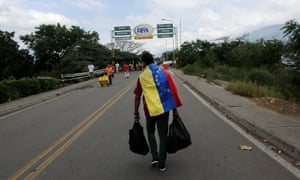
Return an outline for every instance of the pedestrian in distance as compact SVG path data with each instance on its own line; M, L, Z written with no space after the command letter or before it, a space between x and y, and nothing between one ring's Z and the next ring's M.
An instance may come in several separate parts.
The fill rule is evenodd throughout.
M129 66L126 62L123 66L123 69L125 78L129 78Z
M108 64L105 70L105 71L107 74L109 78L109 84L112 84L112 79L113 69L111 65L109 64Z
M115 66L116 68L116 73L118 73L119 72L120 64L117 62Z
M115 68L116 70L115 65L111 65L112 69L112 79L114 76L115 70Z
M170 75L167 71L162 69L155 64L154 63L153 57L149 52L145 51L141 57L144 68L144 70L138 77L136 86L134 92L135 96L134 101L134 120L139 122L140 118L139 109L141 99L141 95L143 100L144 114L146 118L146 122L147 136L150 147L152 158L151 165L158 165L160 171L166 171L167 148L168 128L169 114L171 110L174 116L178 116L177 106L178 107L182 105L181 101L178 95L176 86ZM157 126L158 137L159 135L159 152L155 134L156 128Z
M93 78L94 76L94 70L95 66L93 64L89 64L88 66L89 78Z

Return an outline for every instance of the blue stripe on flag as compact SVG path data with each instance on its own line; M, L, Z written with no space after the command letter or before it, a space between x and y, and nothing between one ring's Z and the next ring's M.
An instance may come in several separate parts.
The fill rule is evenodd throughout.
M165 74L161 68L154 64L150 64L149 67L150 71L151 70L154 81L156 85L156 87L159 93L160 100L165 112L167 112L176 108L176 104L171 92L171 90L168 83L168 80Z

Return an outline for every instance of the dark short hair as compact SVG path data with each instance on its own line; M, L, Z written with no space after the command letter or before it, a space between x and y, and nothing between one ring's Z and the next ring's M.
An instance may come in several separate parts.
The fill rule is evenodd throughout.
M143 62L145 62L146 65L150 64L154 62L152 54L147 51L144 51L142 54L141 58Z

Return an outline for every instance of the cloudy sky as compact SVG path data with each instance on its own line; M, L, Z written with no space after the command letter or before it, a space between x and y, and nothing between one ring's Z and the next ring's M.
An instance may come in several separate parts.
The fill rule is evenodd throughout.
M300 0L0 0L0 30L4 31L15 32L17 36L27 34L34 32L34 28L42 24L55 24L59 23L68 27L72 25L78 26L82 28L86 31L95 31L99 33L100 39L100 43L104 45L111 42L111 37L110 32L116 26L131 26L132 29L139 24L148 24L154 27L158 24L169 23L173 23L178 30L178 42L190 41L198 39L207 40L213 40L225 36L235 37L267 25L282 24L291 19L300 20ZM143 49L148 50L157 55L166 50L171 49L176 45L171 38L155 38L148 40L135 40L140 43L144 43Z

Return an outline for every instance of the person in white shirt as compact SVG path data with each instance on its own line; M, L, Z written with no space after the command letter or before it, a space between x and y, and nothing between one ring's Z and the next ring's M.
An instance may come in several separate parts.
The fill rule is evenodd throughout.
M119 70L120 64L117 62L115 65L116 67L116 71L118 74Z
M94 68L95 68L93 64L90 64L88 65L89 77L92 78L94 77Z

